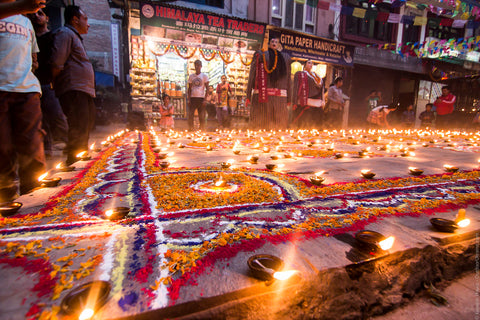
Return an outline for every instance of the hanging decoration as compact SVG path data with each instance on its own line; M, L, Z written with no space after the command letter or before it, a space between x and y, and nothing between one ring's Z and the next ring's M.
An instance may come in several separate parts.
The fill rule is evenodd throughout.
M204 51L207 51L204 49L200 48L199 51L204 60L209 61L213 60L216 56L217 55L217 51L212 50L211 55L212 56L208 57L206 56Z
M195 54L197 50L197 48L193 48L193 52L192 50L191 54L188 54L188 48L186 47L184 48L187 48L187 55L185 56L181 53L178 47L179 46L174 46L175 52L176 50L177 55L185 59L189 59L193 57Z

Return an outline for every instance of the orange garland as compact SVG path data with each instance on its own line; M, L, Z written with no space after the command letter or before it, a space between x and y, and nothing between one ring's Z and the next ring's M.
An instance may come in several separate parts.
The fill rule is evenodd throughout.
M203 51L204 50L200 48L199 51L201 55L206 61L210 61L214 59L217 54L216 50L215 52L214 50L213 53L211 57L209 58L206 57Z
M277 50L274 50L275 54L275 57L274 64L271 70L268 70L267 65L266 59L265 56L265 51L263 51L263 57L264 67L265 71L269 74L273 72L276 69L278 60L278 55Z
M174 46L174 48L177 54L178 55L183 58L185 59L189 59L194 56L194 55L196 52L197 48L194 48L193 52L189 55L187 56L183 56L180 52L177 46Z
M234 56L231 60L226 60L227 58L226 59L220 51L219 54L221 58L224 62L224 63L229 64L233 62L234 62L235 58ZM229 55L230 57L230 54Z
M159 53L154 51L155 50L151 50L152 53L156 56L162 56L164 55L170 50L171 46L172 45L167 45L167 46L164 51L163 53Z
M240 54L240 53L237 54L240 56L240 60L243 65L246 66L250 66L252 64L253 60L253 55L252 58L250 61L251 62L244 62Z
M317 85L320 85L322 80L315 72L306 71L314 80Z

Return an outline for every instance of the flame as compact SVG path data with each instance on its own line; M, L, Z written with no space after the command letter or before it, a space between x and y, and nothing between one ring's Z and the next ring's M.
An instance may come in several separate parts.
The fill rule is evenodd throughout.
M56 169L61 169L63 167L62 162L60 162L56 165Z
M39 176L38 181L42 181L43 180L47 177L48 173L48 172L45 173Z
M363 174L367 174L371 172L372 171L368 169L365 169L361 170L362 175Z
M226 163L232 165L234 163L234 159L228 159L230 160L226 161Z
M383 240L378 243L381 249L384 250L388 250L392 247L395 240L395 237L391 236Z
M446 164L444 166L445 169L451 169L454 167L452 165Z
M323 175L325 172L323 169L322 171L317 172L316 171L315 176L318 176L316 177Z
M415 167L408 167L408 168L410 171L414 171L418 169Z
M286 280L288 279L296 273L299 271L295 270L287 270L289 271L274 272L273 277L278 280Z
M84 156L87 152L85 151L83 151L79 153L75 156L78 158L80 158Z
M114 211L113 209L109 209L105 211L105 216L107 217L111 217L113 215Z
M86 320L91 319L94 315L94 310L90 308L85 308L81 313L78 318L78 320Z
M470 223L470 219L467 218L457 222L457 225L462 228L467 227Z

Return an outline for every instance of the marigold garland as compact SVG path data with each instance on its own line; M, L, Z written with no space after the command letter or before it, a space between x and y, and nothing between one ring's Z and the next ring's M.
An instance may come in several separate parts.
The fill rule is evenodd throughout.
M173 46L169 44L169 45L166 46L163 53L161 53L151 50L152 53L156 56L162 56L166 54L170 49Z
M214 50L212 54L211 57L206 57L204 53L204 49L200 48L199 51L204 60L209 61L213 60L216 56L217 54L216 50L215 52Z
M187 56L182 55L179 49L178 50L178 46L175 45L173 46L178 56L182 57L180 58L188 59L192 58L195 54L197 50L197 48L193 48L193 51L188 55L187 53ZM188 54L188 50L187 48L187 52Z
M235 58L235 56L233 56L231 60L227 60L228 58L223 55L222 52L218 51L219 55L225 64L229 64L234 62ZM229 54L228 52L228 56L231 56L230 52Z
M278 55L277 50L273 50L275 54L275 58L274 63L272 69L269 70L267 66L267 63L265 55L265 51L262 51L263 63L264 68L267 73L269 74L273 72L276 69L278 61Z

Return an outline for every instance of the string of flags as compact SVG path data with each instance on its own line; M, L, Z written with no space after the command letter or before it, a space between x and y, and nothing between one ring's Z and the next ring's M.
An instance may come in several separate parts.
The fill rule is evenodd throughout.
M316 8L338 12L344 15L354 16L361 19L373 19L381 22L410 24L419 26L428 24L460 28L466 27L469 28L476 28L480 26L480 21L474 21L480 19L480 7L475 5L458 0L437 0L438 3L444 4L447 8L435 6L432 4L426 4L403 0L395 0L391 1L391 8L397 8L406 6L422 10L427 10L438 15L449 16L452 18L430 18L419 16L402 15L393 13L380 12L376 10L346 6L322 0L293 0L297 3L304 4ZM376 4L383 3L383 0L367 0L372 4Z

